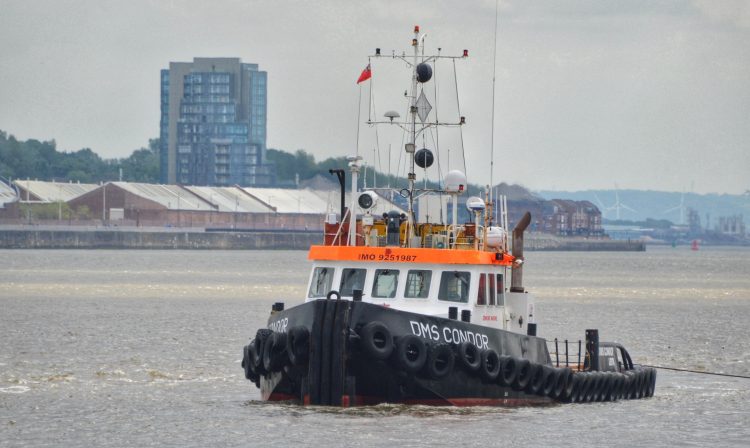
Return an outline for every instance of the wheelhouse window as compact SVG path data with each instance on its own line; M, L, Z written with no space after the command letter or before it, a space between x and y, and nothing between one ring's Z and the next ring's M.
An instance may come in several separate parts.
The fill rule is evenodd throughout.
M352 296L354 289L363 290L366 274L366 269L357 269L349 268L347 269L343 269L340 284L339 293L343 296Z
M503 278L503 274L496 274L497 294L497 299L496 304L500 306L505 306L504 285Z
M442 273L438 298L439 300L468 303L468 298L470 282L470 273L461 271L448 271Z
M477 305L487 305L486 280L487 275L483 273L479 275L479 280L477 296Z
M427 298L429 294L430 288L432 271L428 270L409 270L407 276L404 297L409 298Z
M494 274L486 274L480 273L477 297L477 305L496 305L495 278Z
M490 273L491 274L487 274L487 280L489 284L486 286L489 286L490 292L487 297L489 298L489 302L488 305L494 305L497 303L495 299L497 296L495 293L495 276Z
M331 289L334 271L334 268L328 267L318 267L314 269L312 279L308 296L311 298L325 297Z
M396 292L398 281L399 271L391 269L377 269L375 272L375 276L373 284L372 293L372 298L393 298L396 296Z

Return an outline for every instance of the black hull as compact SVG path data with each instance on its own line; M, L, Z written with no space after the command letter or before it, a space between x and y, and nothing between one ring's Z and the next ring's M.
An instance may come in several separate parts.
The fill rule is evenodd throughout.
M411 313L362 302L335 300L317 300L275 313L269 319L269 330L259 330L256 341L245 347L243 362L246 376L260 386L263 400L292 402L315 405L348 406L394 403L461 406L474 405L514 406L552 403L556 401L576 401L574 386L585 394L586 387L567 369L553 369L544 339L476 325L459 321ZM471 365L462 361L466 356L462 349L475 350L469 346L475 346L480 359L492 350L500 356L501 364L510 358L533 366L545 366L545 372L564 377L557 380L557 394L535 390L518 380L512 385L508 377L493 371L491 361L478 361ZM373 338L367 338L367 326L373 322L383 323L392 340L379 341L381 350L371 348ZM630 398L626 379L619 383L612 376L611 398ZM449 353L451 365L430 363L438 346ZM649 396L645 383L655 382L655 374L644 374L638 395ZM294 347L284 342L293 333L302 335ZM429 365L441 365L445 368L439 376ZM408 341L415 342L416 351L404 344ZM271 343L271 331L277 333ZM419 349L429 354L419 356ZM287 356L293 350L298 356ZM556 380L549 380L554 388Z

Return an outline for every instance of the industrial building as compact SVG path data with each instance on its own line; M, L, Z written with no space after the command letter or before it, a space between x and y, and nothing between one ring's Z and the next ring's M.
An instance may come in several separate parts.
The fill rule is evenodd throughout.
M34 203L66 202L81 195L98 188L98 184L86 184L67 182L50 182L34 180L17 180L12 183L18 191L18 195L23 202Z
M210 229L271 229L321 231L325 214L340 211L340 191L268 188L235 186L221 187L169 185L126 182L110 182L100 185L18 180L11 186L1 183L0 198L5 198L5 208L0 210L0 223L28 223L35 220L34 206L53 205L60 209L60 215L53 214L61 224L75 225L102 224L117 226L154 227L194 227ZM403 209L381 196L372 212L378 214L393 210L403 213ZM68 212L63 220L62 204ZM350 198L346 195L347 205Z
M0 199L5 200L5 208L0 208L0 223L27 223L35 221L33 206L55 205L44 214L37 213L36 220L48 223L56 218L62 224L74 225L79 224L145 227L189 227L211 229L273 229L318 231L323 229L323 221L328 213L341 213L340 191L334 188L324 189L301 188L293 189L229 186L193 186L123 182L109 182L100 185L22 180L15 180L11 187L0 182ZM564 236L603 237L601 211L589 201L553 200L548 201L527 195L508 197L509 221L512 227L526 210L532 213L532 231ZM392 210L405 214L403 207L380 195L371 213L377 216ZM448 204L438 205L433 220L449 211ZM350 192L345 194L345 205L350 204ZM426 212L419 207L418 213Z

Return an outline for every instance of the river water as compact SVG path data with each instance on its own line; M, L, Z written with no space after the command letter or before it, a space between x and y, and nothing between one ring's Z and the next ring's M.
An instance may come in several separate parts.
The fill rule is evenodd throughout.
M0 250L0 446L334 446L533 446L570 444L596 446L748 446L750 439L750 379L724 377L660 370L653 399L509 409L485 408L442 408L385 405L365 408L333 409L264 403L240 368L241 350L257 327L263 327L272 303L282 299L288 307L300 302L310 266L303 251L74 251ZM636 362L750 376L750 249L703 248L697 253L684 248L650 248L646 253L528 253L524 271L526 287L536 294L540 337L581 339L586 328L599 328L602 340L623 342Z

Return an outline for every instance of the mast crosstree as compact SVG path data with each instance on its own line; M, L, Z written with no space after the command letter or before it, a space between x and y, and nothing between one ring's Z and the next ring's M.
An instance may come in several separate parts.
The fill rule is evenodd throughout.
M411 92L408 96L409 100L409 112L405 121L399 121L400 116L395 112L390 111L385 113L383 121L368 119L367 125L396 125L407 131L408 139L404 146L408 159L408 188L401 191L402 196L406 196L408 207L406 230L405 247L411 247L412 238L415 234L414 202L416 191L416 165L424 168L429 167L434 159L433 153L425 149L416 150L417 137L431 127L446 126L461 126L465 124L465 118L461 116L458 122L431 122L427 120L428 116L433 109L420 85L431 81L433 71L430 64L440 59L464 59L468 57L468 50L464 50L461 56L451 56L439 54L425 55L424 42L426 34L420 34L420 27L415 25L412 43L412 53L408 58L405 52L397 56L394 51L389 58L402 60L412 69ZM384 58L378 48L374 55L369 56L368 60L375 58Z

